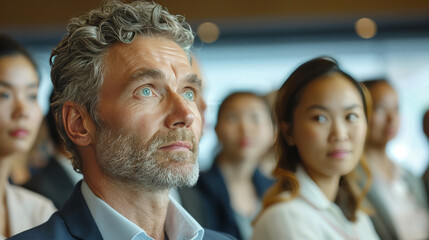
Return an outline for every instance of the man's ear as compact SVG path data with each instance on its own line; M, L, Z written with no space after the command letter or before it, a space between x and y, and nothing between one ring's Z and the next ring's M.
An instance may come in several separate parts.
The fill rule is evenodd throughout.
M290 146L294 146L295 144L294 137L293 139L292 133L291 124L286 122L281 122L280 124L280 128L284 137Z
M85 108L73 102L65 102L62 108L62 118L64 127L67 134L70 140L74 143L79 146L87 146L93 143L95 134L95 125L92 119L89 115Z

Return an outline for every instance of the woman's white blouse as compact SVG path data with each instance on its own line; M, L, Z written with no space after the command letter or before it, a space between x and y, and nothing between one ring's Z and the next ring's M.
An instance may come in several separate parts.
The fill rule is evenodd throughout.
M51 215L56 211L56 209L51 201L44 197L36 193L30 191L21 187L8 184L6 184L6 198L10 232L12 236L16 234L34 227L43 223L48 220ZM0 235L0 239L5 239L5 237Z
M357 214L357 222L352 222L347 219L337 205L329 201L318 186L306 173L302 168L298 168L296 176L300 185L299 196L289 201L276 204L265 210L256 223L252 238L254 240L286 239L297 240L343 240L347 239L360 240L368 240L379 239L375 231L370 219L364 212L360 211ZM284 193L286 197L288 193Z

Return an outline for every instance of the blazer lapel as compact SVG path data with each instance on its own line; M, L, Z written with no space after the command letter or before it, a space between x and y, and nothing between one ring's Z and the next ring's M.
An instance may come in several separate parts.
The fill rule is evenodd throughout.
M79 239L102 240L102 237L93 219L85 201L81 192L81 180L76 185L76 186L72 195L68 201L64 205L60 210L60 213L64 220L71 234L75 237Z

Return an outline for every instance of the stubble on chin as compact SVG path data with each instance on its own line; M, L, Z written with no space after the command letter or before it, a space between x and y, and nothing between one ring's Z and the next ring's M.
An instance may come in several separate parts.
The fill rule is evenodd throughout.
M158 190L194 186L197 180L199 172L198 157L198 142L193 132L188 129L169 130L169 129L160 130L153 135L147 142L143 143L139 135L134 132L129 132L101 127L97 130L96 151L98 164L103 172L111 178L121 182L144 187L148 189ZM192 147L189 152L171 152L161 151L159 148L178 141L188 141L192 143Z

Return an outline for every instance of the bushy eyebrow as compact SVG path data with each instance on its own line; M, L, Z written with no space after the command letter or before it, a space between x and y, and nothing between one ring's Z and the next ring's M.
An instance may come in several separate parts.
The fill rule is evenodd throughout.
M317 109L325 111L326 111L330 110L324 106L316 104L314 105L312 105L308 107L306 111L311 111L309 110ZM343 110L348 111L349 111L356 108L362 108L362 106L358 104L351 104L351 105L344 107Z
M132 80L137 80L146 78L146 77L165 80L166 76L162 71L154 69L145 69L147 70L138 71L133 74L130 78ZM190 74L185 77L185 82L188 84L192 85L200 91L201 91L202 85L202 81L198 76L197 74Z
M198 91L201 91L202 87L202 81L198 76L197 74L189 74L186 78L185 82L186 81L189 84L193 85Z

